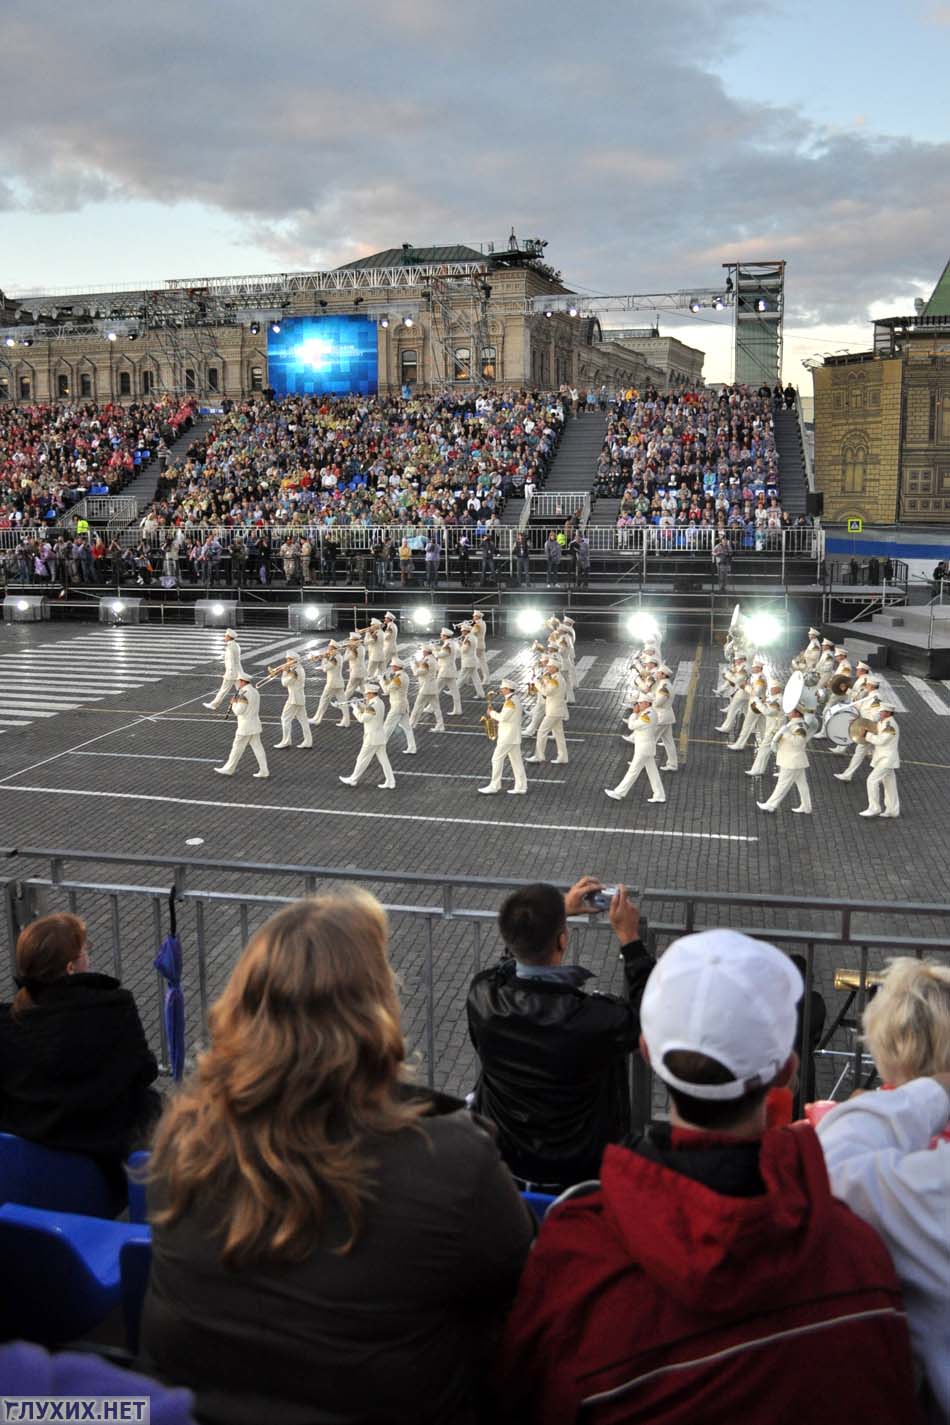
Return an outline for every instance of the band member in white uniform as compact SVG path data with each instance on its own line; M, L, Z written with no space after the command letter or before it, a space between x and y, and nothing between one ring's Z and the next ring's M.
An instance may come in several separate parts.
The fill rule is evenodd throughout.
M500 684L500 690L505 698L501 711L489 710L489 715L497 724L497 736L492 757L490 783L477 789L482 795L500 792L505 761L509 763L514 779L514 785L507 794L526 794L527 782L520 745L521 739L522 708L511 681L504 678Z
M744 666L733 674L733 685L734 689L724 717L723 723L715 726L717 731L729 733L747 706L750 686L750 676Z
M231 699L231 709L236 719L236 729L229 757L224 765L213 770L220 775L233 775L246 748L250 745L257 761L258 769L253 775L257 778L265 778L269 776L268 766L261 738L262 726L260 718L260 694L244 673L238 675L236 694Z
M366 677L371 680L376 678L383 668L385 656L382 629L382 622L377 618L372 618L365 635L366 665Z
M803 711L797 707L789 714L788 721L777 731L773 740L779 774L774 790L766 802L756 802L761 811L774 812L794 786L798 789L799 805L792 809L796 813L811 814L812 806L807 779L807 770L810 764L807 752L808 733L803 721Z
M410 719L413 729L417 726L425 712L431 712L434 718L434 731L445 732L445 726L440 701L437 682L437 665L431 646L426 645L420 651L414 665L415 674L418 681L418 689Z
M476 645L476 660L479 678L485 680L488 676L488 669L486 649L487 626L481 611L475 610L472 615L471 629Z
M666 755L665 765L658 769L662 772L674 772L679 770L678 757L674 733L676 718L669 684L662 680L656 684L654 691L653 709L656 716L659 733L656 745L663 748Z
M564 730L564 726L569 717L562 671L549 670L539 686L539 697L544 701L544 714L537 731L535 753L525 760L534 763L544 762L547 741L550 736L554 738L557 755L553 760L555 765L566 765L569 760Z
M405 754L414 754L418 751L414 733L409 714L409 676L402 662L395 657L390 664L390 677L382 681L382 688L389 700L389 711L386 718L385 729L387 744L397 728L401 728L406 738Z
M900 766L899 745L899 728L893 716L894 709L884 703L880 709L877 731L866 733L866 740L872 746L871 769L867 781L868 807L858 814L866 818L878 816L895 819L900 815L900 806L896 773ZM884 807L881 811L881 793L883 789Z
M230 690L237 687L238 679L244 677L241 662L241 650L234 630L229 628L224 631L224 648L220 657L224 663L224 672L220 687L211 701L202 704L207 710L216 710L221 705Z
M360 634L354 633L347 638L344 654L344 662L347 678L344 696L346 700L356 697L361 693L366 676L365 652ZM346 722L341 721L340 726L348 725L349 715L347 710Z
M449 710L450 715L461 715L462 709L458 686L458 672L456 664L456 647L451 629L442 628L440 632L440 643L436 650L437 670L437 684L440 694L444 690L451 695L452 704Z
M282 739L274 746L278 749L291 746L293 726L295 721L300 725L302 736L301 747L312 747L312 735L307 718L306 703L306 673L294 653L287 653L285 661L291 665L281 674L281 682L286 690L286 699L281 715Z
M556 635L549 640L549 647L553 656L559 660L562 683L564 687L565 699L567 703L575 702L573 650L568 641L560 636Z
M350 726L350 707L344 696L343 660L336 643L331 640L324 653L314 660L322 669L325 675L325 682L316 712L309 722L314 726L320 725L330 705L339 705L341 712L340 726Z
M395 780L386 750L386 711L378 684L367 682L364 689L364 701L353 707L353 715L363 726L363 740L354 769L349 777L340 776L339 780L346 785L355 786L368 768L375 757L384 773L384 782L377 785L382 789L394 789Z
M830 639L822 639L820 656L815 666L815 670L818 674L820 682L824 682L834 669L835 653L835 646Z
M642 772L646 772L652 792L649 802L666 802L666 796L656 763L656 748L659 726L648 699L645 695L638 699L627 721L634 740L634 752L625 775L615 788L605 790L606 795L615 800L623 800Z
M459 662L458 685L459 692L467 681L472 683L476 697L485 698L485 692L479 671L477 638L472 627L466 623L462 623L462 635L459 645Z
M394 658L398 657L398 644L399 630L395 615L391 612L387 611L384 616L382 635L383 643L384 662L388 666Z
M533 703L527 722L522 729L522 737L527 739L536 737L537 732L544 715L544 700L540 690L544 678L548 672L557 670L557 660L549 660L544 645L535 640L530 650L533 661L528 681L536 690L533 694Z
M764 718L764 705L767 692L767 680L763 672L755 673L745 687L747 698L742 724L739 733L733 742L727 744L730 750L743 750L754 733L759 736Z
M816 668L822 654L822 646L818 629L811 627L808 631L809 642L801 653L800 657L806 668L812 671Z
M773 746L773 738L786 721L781 702L781 686L775 686L764 705L764 716L759 736L758 750L751 768L745 770L745 775L752 776L764 775L768 768L768 758L775 750Z
M872 721L878 721L882 704L879 695L877 682L870 678L865 680L860 700L855 701L857 715ZM862 763L871 756L872 747L865 739L854 741L851 759L848 765L842 773L834 774L836 779L845 782L852 781Z

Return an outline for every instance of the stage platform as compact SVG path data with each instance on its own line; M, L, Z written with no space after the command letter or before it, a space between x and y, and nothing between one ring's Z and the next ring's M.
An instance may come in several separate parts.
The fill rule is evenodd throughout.
M823 633L839 642L846 642L853 645L856 639L885 651L888 666L899 672L930 680L950 679L950 605L931 609L903 606L857 623L830 623L822 626Z

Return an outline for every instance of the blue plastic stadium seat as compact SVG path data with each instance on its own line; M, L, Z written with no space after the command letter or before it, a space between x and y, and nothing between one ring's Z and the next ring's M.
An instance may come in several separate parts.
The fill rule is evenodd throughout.
M113 1217L117 1209L114 1193L102 1171L94 1160L82 1154L47 1148L11 1134L0 1133L0 1203L13 1202L53 1211L79 1213L94 1217Z
M138 1354L141 1315L151 1267L151 1240L149 1236L127 1240L120 1249L120 1269L122 1305L126 1332L126 1346L133 1355Z
M130 1155L126 1166L129 1171L128 1186L128 1209L129 1221L133 1223L143 1223L147 1222L146 1205L146 1188L144 1182L136 1180L148 1163L150 1155L148 1151L137 1151Z
M65 1213L59 1213L8 1202L0 1208L0 1278L9 1288L0 1294L0 1330L5 1337L30 1340L53 1347L80 1336L101 1323L120 1304L120 1251L126 1243L151 1239L148 1227Z
M540 1223L544 1218L551 1204L556 1200L554 1196L535 1192L526 1191L521 1193L522 1198Z

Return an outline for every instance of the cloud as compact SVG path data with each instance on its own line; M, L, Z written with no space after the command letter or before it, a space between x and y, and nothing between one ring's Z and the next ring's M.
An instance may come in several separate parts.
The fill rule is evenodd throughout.
M672 0L647 24L638 5L579 12L565 0L519 5L488 0L468 11L436 0L287 0L273 8L242 0L221 4L94 0L70 12L52 0L39 0L6 23L0 66L6 117L0 168L0 205L62 214L106 201L143 199L167 205L169 272L179 266L174 257L176 204L197 203L240 222L242 233L280 268L330 266L399 243L504 241L512 223L520 234L548 237L550 259L577 285L599 291L658 291L717 282L723 260L787 257L790 318L831 323L860 320L882 292L909 292L934 281L946 260L944 235L950 230L950 145L876 134L863 122L832 132L793 107L744 102L730 94L713 66L744 22L775 7L742 0ZM103 232L103 270L87 276L108 282L110 243L134 241L134 233ZM234 270L225 247L217 270Z
M934 5L925 18L928 24L939 26L950 26L950 5L944 4Z

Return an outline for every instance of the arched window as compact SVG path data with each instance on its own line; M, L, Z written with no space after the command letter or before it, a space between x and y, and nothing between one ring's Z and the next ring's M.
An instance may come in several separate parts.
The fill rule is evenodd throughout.
M144 369L141 374L141 387L143 395L150 395L152 391L152 373L149 369Z
M496 378L496 348L493 346L486 346L481 349L481 357L480 366L482 378L488 381L494 381Z
M219 368L216 366L209 366L207 373L207 382L209 390L216 392L219 390Z
M126 396L131 395L131 376L130 372L126 370L119 371L118 382L118 392L120 396Z
M844 446L842 453L842 488L844 494L863 494L865 490L868 452L865 446L858 444Z
M467 347L457 347L454 352L454 381L467 381L471 379L471 350Z
M403 349L400 354L400 384L406 386L411 386L416 383L418 372L418 358L416 349Z
M259 366L252 366L250 370L250 382L251 390L255 391L259 391L263 389L263 368Z
M88 373L82 373L80 376L80 395L83 397L91 397L93 393L92 375Z
M68 398L69 394L69 378L67 373L57 373L57 396L60 398Z

